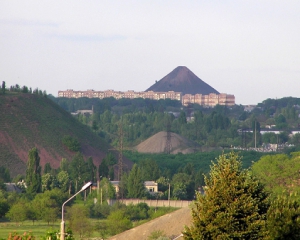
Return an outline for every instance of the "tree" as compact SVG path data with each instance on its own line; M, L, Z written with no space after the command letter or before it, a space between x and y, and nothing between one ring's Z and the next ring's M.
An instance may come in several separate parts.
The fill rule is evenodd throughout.
M69 175L67 172L68 171L62 171L57 174L57 179L59 187L60 188L62 192L67 192L69 185L70 182Z
M173 194L172 194L175 199L182 199L180 200L187 199L192 199L194 196L194 189L190 178L192 176L185 173L176 173L178 174L174 174L172 180L171 184L173 187Z
M291 197L283 196L278 196L273 201L268 211L267 220L267 226L270 239L275 240L293 240L300 239L300 207L299 202Z
M143 179L140 168L135 164L134 164L128 176L127 183L127 191L128 189L127 197L130 198L140 198L144 196L145 194L145 187L143 181Z
M62 142L70 151L72 151L76 152L80 151L80 145L79 141L75 138L69 135L67 135L63 137Z
M58 187L58 183L56 177L53 175L49 173L47 173L42 176L42 191L45 192L43 191L54 189L56 187Z
M100 187L102 192L102 201L106 201L108 199L114 199L116 195L115 190L115 189L112 184L108 179L104 177L104 179L103 177L100 183Z
M69 221L70 227L74 233L75 233L79 234L80 238L89 233L92 232L92 226L90 221L88 217L89 213L89 211L87 207L82 205L74 205L68 209Z
M5 94L6 88L6 86L5 81L2 81L2 93Z
M27 218L27 214L28 210L26 202L25 202L21 200L14 204L7 213L6 216L7 217L11 220L16 222L16 224L20 222L22 222L26 220Z
M52 222L56 221L59 213L60 213L60 208L62 204L66 199L66 194L65 194L60 190L56 188L50 191L46 191L43 193L37 194L34 199L30 202L31 208L31 212L35 214L32 215L38 220L43 220L49 223Z
M220 155L217 162L212 164L209 176L205 177L205 194L196 193L197 198L195 202L195 206L192 210L193 223L191 227L186 227L184 234L185 239L262 239L266 232L266 216L269 205L268 200L268 195L260 183L251 175L249 170L242 170L242 164L238 154L231 152L232 153Z
M0 195L0 218L2 218L9 210L9 205L6 199L1 197Z
M124 216L124 210L120 209L113 212L108 216L107 220L107 224L110 231L111 235L114 235L118 233L122 232L131 228L132 227L132 223L128 217L126 216Z
M77 186L79 185L83 185L83 183L88 181L91 179L88 179L89 175L88 173L87 166L86 162L85 162L82 154L81 153L77 153L73 158L70 164L71 176L72 180L76 181L75 182L75 190L77 193Z
M141 169L144 182L145 181L155 181L159 178L160 174L159 173L159 169L158 165L155 160L150 159L146 159L146 160L141 161L139 166Z
M67 171L69 166L69 163L66 158L62 158L61 162L60 163L60 171Z
M26 173L26 180L27 190L26 188L27 193L37 193L41 191L41 174L40 159L37 148L35 148L35 147L31 149L28 154L28 159Z
M9 169L3 166L0 166L0 181L1 179L5 182L10 182L11 180Z
M43 172L44 174L51 173L52 170L51 165L49 162L45 164Z
M98 173L100 177L105 177L107 178L114 179L114 173L113 175L114 170L113 167L116 163L117 162L113 154L112 153L108 153L102 160L101 164L100 164L98 169Z
M96 182L97 178L97 169L93 162L92 156L91 158L90 156L87 160L86 165L87 163L87 167L88 175L90 175L86 177L89 177L87 178L94 182Z

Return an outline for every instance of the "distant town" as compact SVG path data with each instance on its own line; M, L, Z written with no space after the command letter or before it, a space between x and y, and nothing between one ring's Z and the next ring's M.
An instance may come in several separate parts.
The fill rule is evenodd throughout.
M235 96L231 94L219 93L221 94L211 93L207 95L199 94L182 94L182 92L169 91L165 92L155 92L153 91L137 92L130 90L124 92L111 90L99 91L92 90L92 89L84 91L74 91L73 89L69 89L65 91L58 91L58 97L73 98L80 98L84 97L91 98L100 98L100 99L112 97L116 99L128 98L131 99L138 98L158 100L163 99L168 99L181 101L182 105L186 106L190 104L198 104L202 106L214 107L215 105L231 106L235 105Z

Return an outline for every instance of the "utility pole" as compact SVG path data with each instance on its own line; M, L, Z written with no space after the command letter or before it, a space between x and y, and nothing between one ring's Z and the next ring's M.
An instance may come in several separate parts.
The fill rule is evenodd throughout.
M169 118L167 121L166 127L167 137L166 135L165 149L165 153L170 154L171 152L172 145L171 142L171 126Z
M118 179L120 182L123 172L123 134L124 136L123 127L123 122L121 117L121 121L119 125L119 149L118 166Z
M255 150L256 148L256 120L255 122Z

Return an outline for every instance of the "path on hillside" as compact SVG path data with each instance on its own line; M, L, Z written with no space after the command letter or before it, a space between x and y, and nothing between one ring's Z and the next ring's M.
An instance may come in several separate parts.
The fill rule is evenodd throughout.
M180 235L184 229L184 226L187 225L187 226L191 225L192 219L190 207L186 207L152 220L146 223L141 225L109 238L111 240L147 240L149 235L153 232L159 230L163 231L165 235L169 237L171 236L175 237ZM178 239L183 239L182 237Z

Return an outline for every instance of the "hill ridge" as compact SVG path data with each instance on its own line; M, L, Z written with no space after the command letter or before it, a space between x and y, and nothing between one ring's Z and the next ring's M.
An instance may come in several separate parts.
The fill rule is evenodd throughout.
M26 163L28 159L28 151L35 146L39 151L41 167L49 162L52 168L58 168L60 164L61 159L64 158L71 160L76 153L68 150L62 143L63 136L69 135L75 138L80 142L81 148L81 152L85 158L92 157L95 165L98 166L108 151L111 147L100 137L93 133L89 127L82 124L70 114L50 99L33 94L18 94L8 94L0 96L0 110L2 113L0 120L0 166L4 166L8 168L12 177L18 174L24 174L26 170ZM133 164L126 159L126 163L129 167Z

